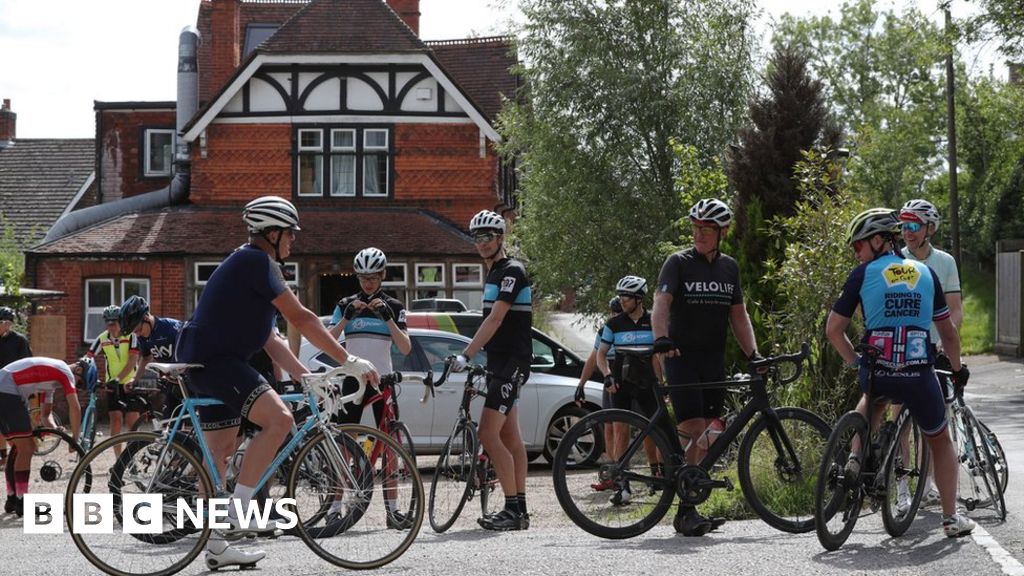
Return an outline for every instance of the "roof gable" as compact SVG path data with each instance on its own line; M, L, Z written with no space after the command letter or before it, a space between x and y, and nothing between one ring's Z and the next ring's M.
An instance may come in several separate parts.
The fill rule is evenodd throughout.
M295 13L276 33L257 47L258 52L269 54L300 53L378 53L427 52L428 48L383 0L314 0Z
M20 240L26 240L35 233L40 239L92 181L95 162L95 145L93 139L16 139L12 144L0 150L0 213L15 226L15 233Z
M511 69L517 62L511 37L486 37L469 39L434 41L425 42L443 68L455 81L480 107L492 122L501 108L503 98L514 99L520 82Z

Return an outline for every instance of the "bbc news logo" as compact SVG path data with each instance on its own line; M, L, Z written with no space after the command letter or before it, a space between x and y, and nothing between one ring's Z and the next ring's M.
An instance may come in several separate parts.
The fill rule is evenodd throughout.
M113 494L73 494L71 531L80 534L113 534L117 523L119 532L127 534L160 534L165 532L173 511L174 529L210 528L224 530L232 528L227 519L231 510L244 526L254 526L258 530L267 530L272 520L276 528L286 530L298 525L294 498L288 498L261 502L251 501L245 506L238 499L222 498L188 500L178 498L172 507L166 507L162 494L122 494L116 507ZM23 531L27 534L61 534L64 530L64 495L28 493L24 496L25 515L23 521Z

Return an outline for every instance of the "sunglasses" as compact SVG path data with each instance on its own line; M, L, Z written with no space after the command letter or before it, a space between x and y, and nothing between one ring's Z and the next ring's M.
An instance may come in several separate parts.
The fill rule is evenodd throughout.
M923 227L922 223L906 221L908 222L902 222L900 226L903 231L907 231L912 233L916 233L920 231Z
M472 236L474 244L482 244L490 242L494 240L499 236L495 233L484 233L482 234L477 234Z
M693 224L692 228L695 234L698 233L706 235L714 234L721 229L717 226Z

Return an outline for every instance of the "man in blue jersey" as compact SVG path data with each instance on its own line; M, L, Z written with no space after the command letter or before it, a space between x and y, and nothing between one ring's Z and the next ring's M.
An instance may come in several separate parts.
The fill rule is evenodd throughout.
M120 311L120 324L125 333L132 333L138 336L140 356L140 360L135 379L146 376L146 366L151 362L173 362L175 358L175 345L182 327L182 321L163 317L159 318L150 313L150 306L144 297L133 295L123 302ZM163 418L170 418L181 402L180 391L167 385L163 391L165 395Z
M308 372L283 341L273 336L273 325L278 311L314 345L348 368L351 374L375 386L380 378L371 363L348 353L331 335L313 312L304 307L286 285L280 266L289 255L299 227L298 212L290 202L277 196L264 196L248 202L242 215L249 231L249 240L220 264L211 276L200 298L192 319L183 326L176 351L179 361L204 365L190 373L190 387L195 393L220 399L225 405L200 408L200 415L206 440L222 473L226 472L226 462L235 447L238 426L242 417L260 427L248 446L241 464L232 498L238 499L243 507L248 507L260 476L270 465L277 451L294 424L291 412L272 388L249 364L250 357L262 347L288 374L299 375ZM266 556L264 552L246 553L230 547L222 540L211 540L206 553L207 565L212 568L234 565L251 565ZM234 516L235 507L231 505L227 521L235 534L255 531L254 527Z
M933 367L934 358L928 328L934 322L943 346L951 361L954 381L965 385L969 374L961 363L959 337L951 320L941 285L934 272L921 262L902 258L894 249L899 222L894 211L877 207L858 214L849 225L846 239L861 264L852 271L827 320L826 335L850 368L858 368L861 388L866 392L871 377L876 397L884 398L881 408L890 400L905 403L925 436L934 460L935 479L942 501L944 533L951 538L970 534L975 523L955 510L958 468L952 443L946 431L947 423L944 401ZM846 334L851 318L858 307L863 311L865 330L862 341L882 350L870 375L867 363L862 361ZM854 441L845 474L858 475L860 471L861 447ZM863 395L856 409L862 414L867 414L867 398ZM884 412L879 408L871 425L875 428Z
M500 531L528 529L530 520L526 505L526 481L528 461L519 426L517 406L520 388L528 379L532 355L531 329L532 325L532 293L529 278L522 263L506 255L503 241L506 230L505 220L498 214L484 209L471 219L469 229L478 252L488 268L483 297L483 321L463 353L456 357L455 370L463 370L473 356L483 349L487 351L488 380L486 398L479 425L480 439L489 456L505 495L505 507L496 514L479 520L480 525L486 529Z

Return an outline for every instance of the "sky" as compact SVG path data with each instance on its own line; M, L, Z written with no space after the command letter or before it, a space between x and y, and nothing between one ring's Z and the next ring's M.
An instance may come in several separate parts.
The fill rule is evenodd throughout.
M176 99L177 38L183 26L194 25L200 0L0 0L0 99L11 99L11 108L17 115L17 138L94 138L94 101L168 101ZM507 21L515 15L514 0L420 0L420 37L426 40L448 39L499 34L506 30ZM823 15L836 3L829 0L757 0L766 13L760 26L770 30L770 22L787 12L797 15ZM925 14L940 23L942 16L935 0L880 0L879 6L917 4ZM953 0L953 12L955 17L970 9L965 0ZM979 61L999 60L993 53L979 57Z

